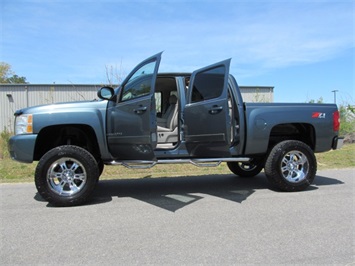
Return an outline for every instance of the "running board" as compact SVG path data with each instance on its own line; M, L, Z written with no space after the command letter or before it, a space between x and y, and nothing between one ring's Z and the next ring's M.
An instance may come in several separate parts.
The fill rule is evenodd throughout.
M195 159L165 159L154 161L129 160L119 161L115 161L115 160L107 163L105 164L114 165L122 165L128 168L133 169L148 169L153 167L157 164L178 164L189 163L199 167L215 167L219 165L223 162L246 162L250 161L251 158L205 158L201 159L197 158Z

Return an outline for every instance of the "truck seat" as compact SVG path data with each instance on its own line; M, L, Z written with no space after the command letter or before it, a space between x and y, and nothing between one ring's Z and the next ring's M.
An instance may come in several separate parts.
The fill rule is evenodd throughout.
M165 127L170 127L168 126L167 125L167 121L170 119L174 112L177 105L177 98L175 95L171 95L169 98L169 105L166 111L162 116L161 119L159 116L157 119L158 126Z
M166 112L163 116L162 118L157 118L158 128L157 126L158 138L158 143L167 143L177 142L178 140L178 107L177 98L175 95L171 95L169 99L170 104Z

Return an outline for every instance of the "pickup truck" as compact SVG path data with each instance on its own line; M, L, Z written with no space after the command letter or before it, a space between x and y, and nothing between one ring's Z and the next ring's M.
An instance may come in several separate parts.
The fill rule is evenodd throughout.
M137 65L118 88L103 87L98 90L99 100L82 102L62 103L25 108L15 112L15 135L9 139L9 151L14 160L27 163L38 161L34 177L37 190L42 197L54 206L71 206L85 203L92 194L105 165L121 165L131 168L150 168L157 164L191 163L197 166L217 166L224 161L235 175L245 177L252 177L264 170L265 175L272 184L282 191L300 191L306 189L315 178L317 165L314 153L341 148L343 139L339 135L339 114L336 104L244 103L235 78L229 74L230 59L202 68L191 73L158 73L162 53L158 53Z

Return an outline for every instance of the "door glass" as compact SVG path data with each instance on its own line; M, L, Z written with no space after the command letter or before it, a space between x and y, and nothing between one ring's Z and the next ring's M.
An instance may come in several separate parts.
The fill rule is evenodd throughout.
M222 94L224 86L225 72L225 66L220 66L215 68L204 71L196 74L193 84L191 101L192 103L217 98Z
M121 101L126 101L135 98L150 94L152 76L154 73L156 62L157 61L154 61L147 64L146 64L140 68L133 74L125 85L124 85L121 98Z
M162 98L162 93L160 92L155 92L154 96L155 94L156 108L156 112L157 114L161 114L162 110L162 104L161 106Z

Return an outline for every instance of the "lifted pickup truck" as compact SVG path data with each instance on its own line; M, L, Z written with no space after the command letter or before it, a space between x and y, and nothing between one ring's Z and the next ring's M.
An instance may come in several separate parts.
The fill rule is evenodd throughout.
M342 138L338 137L339 125L339 113L335 104L243 103L237 83L233 76L229 74L230 60L226 60L189 73L174 73L158 74L158 69L161 59L161 52L143 61L132 71L118 88L104 87L98 91L99 101L64 103L32 107L16 111L15 134L9 141L9 150L13 159L28 163L39 161L35 173L35 183L39 193L44 199L57 206L70 206L85 203L92 193L105 165L122 165L132 168L149 168L157 164L176 163L191 163L198 166L216 166L225 161L230 170L238 176L251 177L257 175L263 169L270 182L282 191L298 191L306 189L315 178L317 163L314 153L340 148L342 144Z

